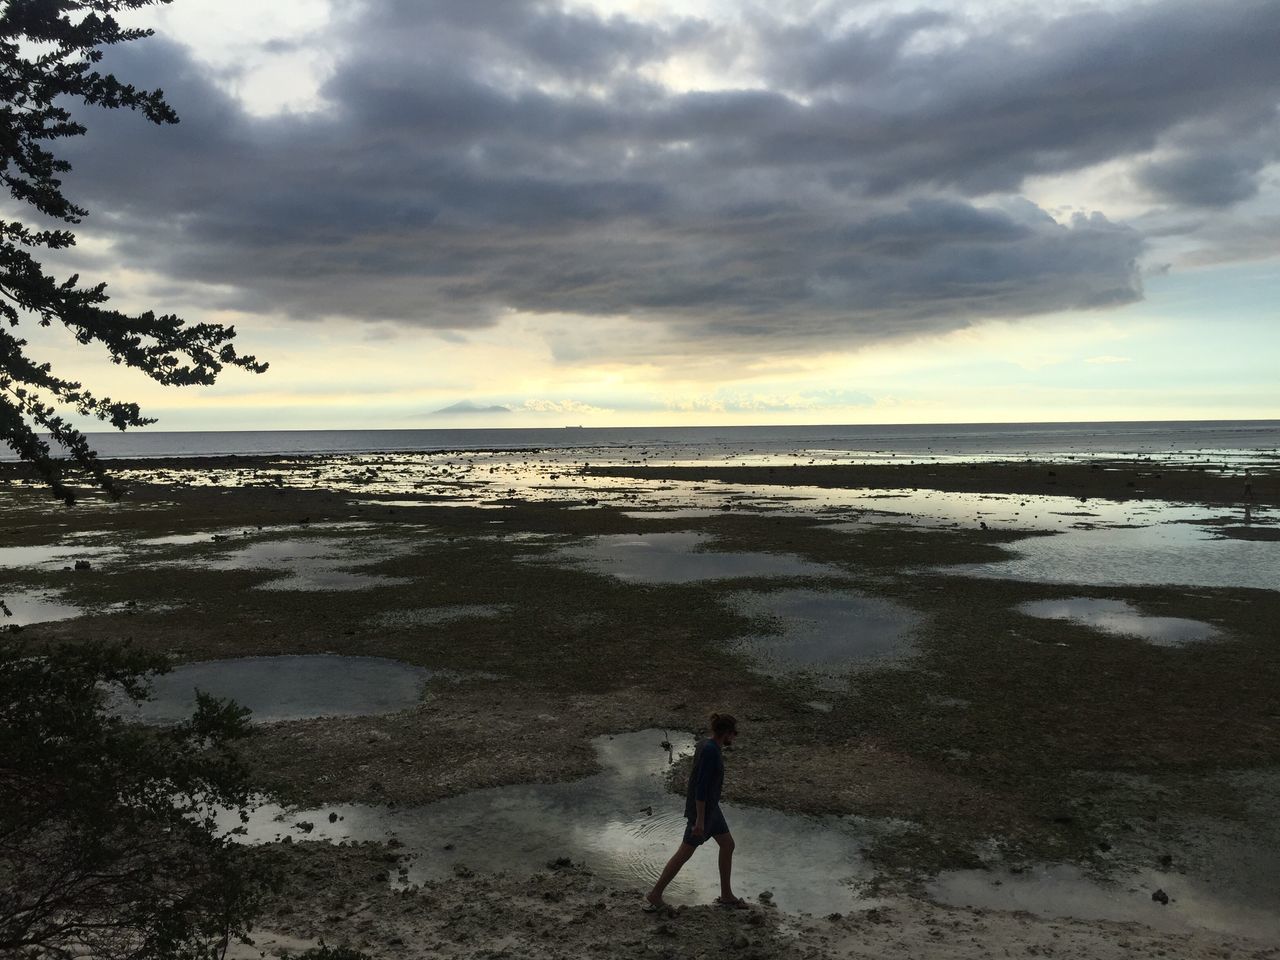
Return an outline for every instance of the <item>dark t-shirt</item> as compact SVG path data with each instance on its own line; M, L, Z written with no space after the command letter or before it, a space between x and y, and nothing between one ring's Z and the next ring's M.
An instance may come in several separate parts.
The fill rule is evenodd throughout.
M723 755L719 744L710 738L699 742L695 751L692 770L689 779L686 797L685 817L692 821L697 817L696 801L704 801L706 805L705 817L708 823L718 811L724 777Z

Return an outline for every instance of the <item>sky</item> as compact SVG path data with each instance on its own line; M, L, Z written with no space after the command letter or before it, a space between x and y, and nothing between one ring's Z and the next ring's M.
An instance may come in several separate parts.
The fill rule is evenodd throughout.
M103 66L135 85L162 88L182 122L159 128L123 111L79 110L90 133L59 148L72 165L65 192L92 211L57 270L107 282L116 305L235 325L239 348L271 363L265 375L228 370L213 388L161 388L52 329L24 331L39 355L100 393L136 401L167 430L799 423L981 422L1280 418L1280 1L990 2L639 0L178 0L130 15L156 35L109 50Z

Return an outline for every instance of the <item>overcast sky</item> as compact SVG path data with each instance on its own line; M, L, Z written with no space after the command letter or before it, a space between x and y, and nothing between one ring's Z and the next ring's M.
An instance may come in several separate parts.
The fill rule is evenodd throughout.
M273 363L265 376L231 372L212 390L155 388L49 333L37 335L60 369L163 418L158 429L763 422L898 422L1280 417L1280 2L1268 0L1067 3L659 0L272 0L178 0L135 17L157 35L112 51L106 65L133 84L163 87L183 122L153 129L134 116L88 111L89 135L65 146L68 192L93 211L63 269L106 280L122 304L235 324L242 348ZM514 412L433 413L458 402Z

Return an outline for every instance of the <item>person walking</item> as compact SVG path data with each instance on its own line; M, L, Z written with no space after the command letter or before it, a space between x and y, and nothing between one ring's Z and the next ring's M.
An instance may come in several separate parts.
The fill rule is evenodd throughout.
M723 748L732 745L738 733L735 718L727 714L712 714L710 718L711 736L701 741L696 748L686 794L685 814L687 825L681 844L670 858L653 888L646 896L645 912L655 912L667 906L662 896L666 888L701 844L711 837L718 843L721 891L715 902L722 906L741 909L747 907L746 901L734 894L731 883L732 861L735 844L720 806L724 775Z

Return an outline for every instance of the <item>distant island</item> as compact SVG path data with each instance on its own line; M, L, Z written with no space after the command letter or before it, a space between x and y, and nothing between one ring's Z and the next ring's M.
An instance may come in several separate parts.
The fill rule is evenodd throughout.
M449 406L433 411L433 415L482 414L508 414L512 412L508 407L501 405L482 406L467 400L463 400Z

